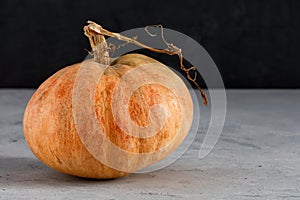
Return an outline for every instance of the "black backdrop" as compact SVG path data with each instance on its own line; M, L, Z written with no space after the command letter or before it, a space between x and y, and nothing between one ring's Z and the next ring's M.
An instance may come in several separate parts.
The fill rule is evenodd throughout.
M223 77L226 88L296 88L300 87L298 76L300 72L299 50L300 40L300 1L294 0L274 0L270 1L258 0L233 0L223 1L205 0L165 1L135 0L125 1L109 0L103 1L51 0L0 0L0 56L1 60L0 75L0 87L37 87L42 81L62 67L83 60L87 53L84 49L90 49L87 39L83 34L82 28L85 24L86 20L90 19L100 23L108 29L117 32L150 24L162 24L167 28L179 31L197 40L209 53L217 65Z

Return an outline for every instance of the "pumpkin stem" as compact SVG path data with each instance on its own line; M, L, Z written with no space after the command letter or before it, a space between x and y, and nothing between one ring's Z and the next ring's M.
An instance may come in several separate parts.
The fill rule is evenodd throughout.
M109 65L110 63L110 59L108 50L109 50L108 46L105 39L104 35L98 33L94 31L94 30L98 28L99 25L93 22L90 22L89 20L88 25L84 26L84 33L89 39L90 44L92 48L92 53L94 56L94 61L104 65Z
M112 37L126 42L134 44L141 47L157 53L164 53L170 55L178 55L180 62L180 68L185 72L188 79L195 84L201 95L204 105L207 105L208 103L206 95L199 85L196 81L197 75L197 70L194 77L191 77L190 72L192 70L196 70L196 67L186 68L183 64L183 58L182 54L181 49L177 47L171 43L169 43L164 39L162 26L160 26L162 33L163 40L168 47L167 49L156 49L141 43L136 40L136 38L130 38L122 35L118 33L111 32L103 28L99 25L91 21L87 21L88 25L84 27L85 35L89 37L90 42L95 56L95 61L104 60L109 64L109 60L108 47L105 41L104 36ZM95 46L99 44L104 45L99 48ZM150 34L151 37L156 35ZM145 29L148 34L150 32Z

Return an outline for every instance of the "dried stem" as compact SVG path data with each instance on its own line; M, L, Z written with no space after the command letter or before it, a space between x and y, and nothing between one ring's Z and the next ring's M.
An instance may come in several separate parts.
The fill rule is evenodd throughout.
M97 33L92 30L94 30L94 26L98 25L94 23L89 23L89 25L85 26L84 29L84 34L89 38L90 44L92 48L92 53L90 53L94 55L94 61L104 65L109 65L110 63L110 59L108 49L109 51L109 48L106 42L104 35L100 34Z
M134 44L141 47L157 53L162 53L170 55L176 55L179 57L180 63L180 69L184 71L185 72L188 79L188 80L192 81L197 88L199 90L203 100L204 105L207 105L208 103L207 99L205 94L196 81L197 75L196 67L186 68L183 64L183 58L182 54L181 49L172 44L167 42L164 37L163 32L162 26L161 25L157 26L160 27L163 41L164 41L168 48L166 49L156 49L141 43L136 40L136 38L130 38L122 35L118 33L111 32L103 28L99 25L94 22L90 21L87 21L88 25L84 27L85 34L89 37L92 48L95 53L100 53L102 52L98 51L97 44L101 43L102 44L105 39L101 38L105 36L116 38L119 40L125 41L125 42ZM195 77L191 77L190 73L191 69L195 71ZM153 34L152 34L146 29L145 29L147 33L151 36L157 36ZM105 46L106 48L104 49L107 53L107 46L106 42L105 41ZM109 56L105 54L105 57ZM102 56L100 55L96 55L100 57ZM99 36L99 38L97 37L95 36Z

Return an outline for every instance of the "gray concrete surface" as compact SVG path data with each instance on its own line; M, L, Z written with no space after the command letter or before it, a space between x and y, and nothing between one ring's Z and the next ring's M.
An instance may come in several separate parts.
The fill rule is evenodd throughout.
M32 94L34 90L9 90L1 89L0 94L0 199L148 199L294 199L300 199L300 90L228 90L228 112L223 132L217 145L209 156L202 160L198 159L198 152L205 127L201 129L196 139L190 148L180 159L170 166L161 170L145 174L133 174L126 178L104 181L82 179L62 174L45 166L32 155L24 140L22 129L22 116L26 103ZM202 120L208 120L204 110Z

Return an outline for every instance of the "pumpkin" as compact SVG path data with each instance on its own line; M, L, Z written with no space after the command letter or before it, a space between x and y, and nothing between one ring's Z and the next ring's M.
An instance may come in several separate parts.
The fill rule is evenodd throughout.
M175 150L183 140L189 131L193 118L193 103L189 92L183 81L169 68L156 60L141 54L126 54L113 61L109 59L104 36L94 32L91 26L86 26L84 31L90 40L94 55L94 60L88 60L63 68L49 78L37 89L28 103L24 115L23 125L26 142L36 157L50 167L67 174L81 177L103 179L122 177L159 161ZM94 28L96 24L90 23Z

